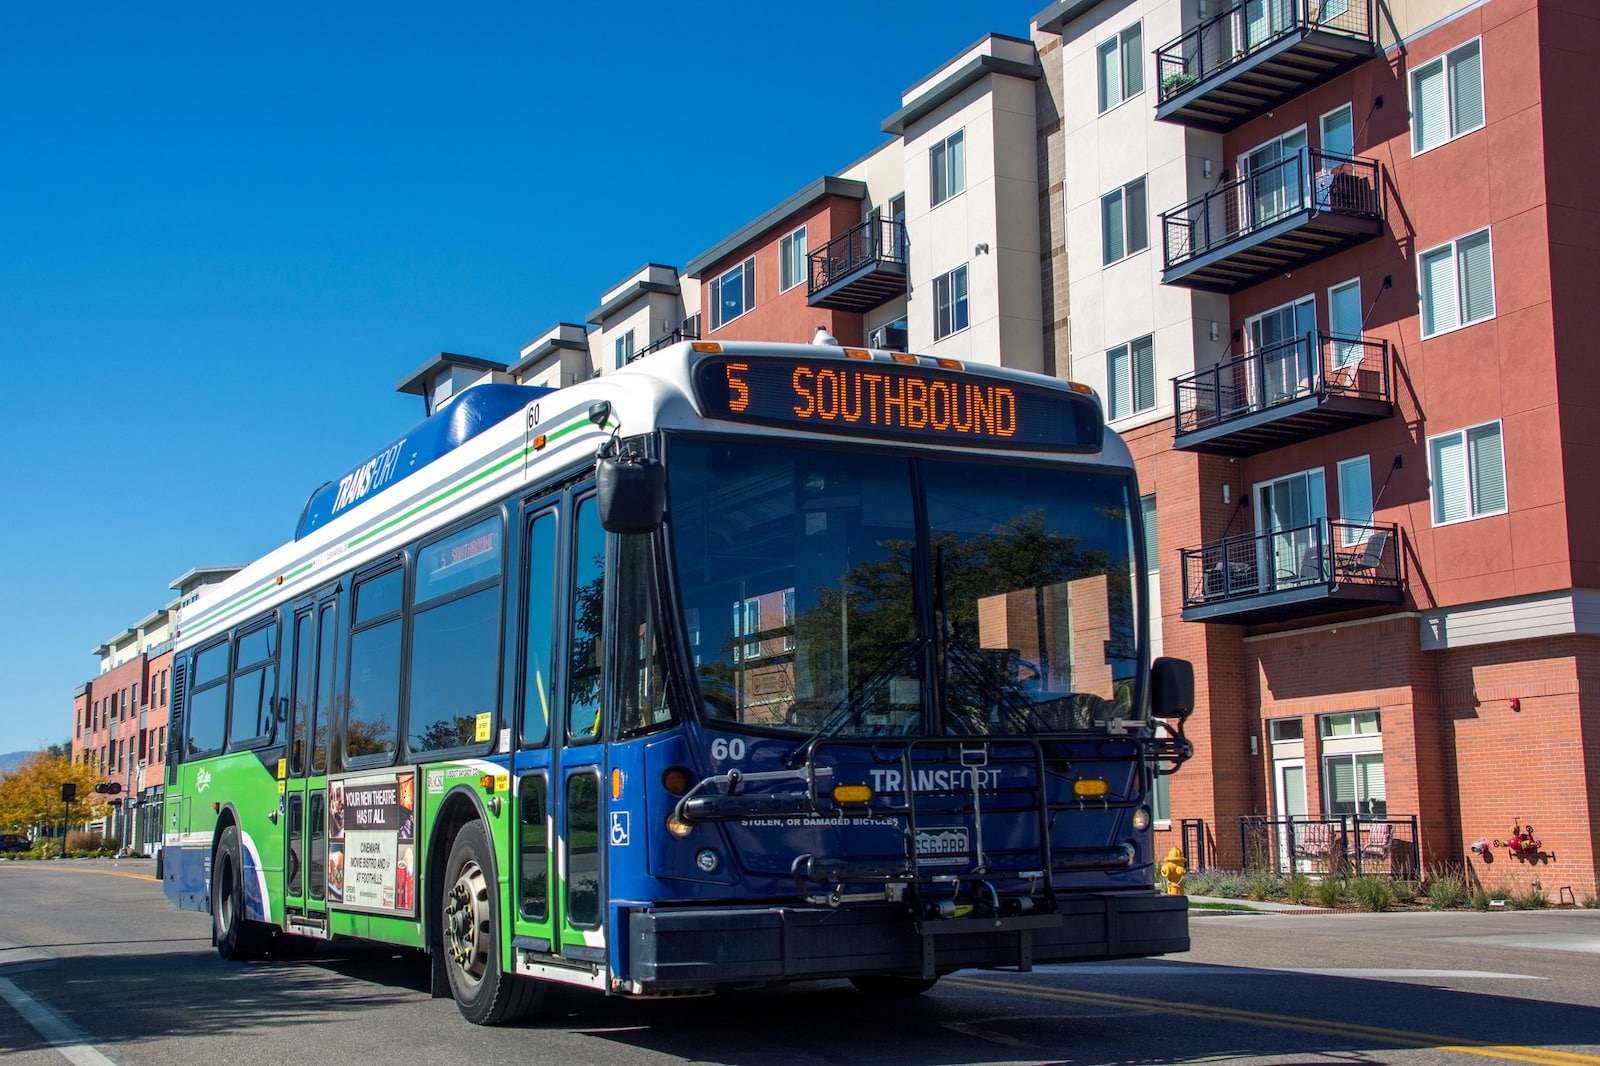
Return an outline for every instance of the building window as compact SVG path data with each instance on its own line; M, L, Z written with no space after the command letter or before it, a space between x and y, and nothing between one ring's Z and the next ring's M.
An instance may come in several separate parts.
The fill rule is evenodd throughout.
M1158 553L1156 495L1153 493L1141 496L1141 512L1146 549L1146 572L1156 572L1159 568Z
M807 228L803 226L780 240L780 291L785 291L801 283L807 276Z
M1430 481L1434 525L1440 525L1506 512L1507 499L1501 422L1496 421L1429 438Z
M968 324L968 279L965 264L935 279L935 300L936 308L935 341L967 328Z
M755 302L755 259L751 257L739 265L725 272L710 282L710 301L711 329L715 330L753 309Z
M1361 456L1339 462L1337 468L1338 487L1340 506L1340 518L1344 524L1340 528L1340 545L1349 546L1364 542L1371 532L1374 506L1369 456Z
M1114 420L1154 408L1153 334L1128 342L1107 351L1107 392L1108 420Z
M1101 202L1103 250L1103 264L1111 264L1148 247L1148 218L1145 177L1141 177L1103 196Z
M1428 337L1491 318L1495 315L1493 268L1490 232L1487 228L1423 252L1419 258L1419 288L1422 306L1422 337Z
M1101 114L1144 90L1143 70L1142 23L1135 23L1097 47L1097 75L1099 110Z
M1329 755L1324 757L1324 779L1326 790L1325 813L1330 816L1356 815L1360 817L1384 818L1387 814L1383 759L1381 752Z
M1413 154L1419 154L1485 126L1481 47L1481 41L1474 40L1415 69L1411 75Z
M633 330L628 330L614 340L615 368L621 368L631 361L634 355L635 347Z
M959 130L931 148L930 156L931 205L936 206L964 190L964 130Z

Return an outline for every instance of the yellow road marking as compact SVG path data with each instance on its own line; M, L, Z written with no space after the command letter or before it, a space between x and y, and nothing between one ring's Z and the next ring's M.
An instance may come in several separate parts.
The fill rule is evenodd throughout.
M1201 1004L1194 1004L1088 991L1061 989L1028 984L957 976L950 983L991 991L1000 991L1095 1005L1149 1010L1164 1013L1227 1020L1273 1028L1355 1038L1367 1036L1408 1046L1552 1066L1600 1066L1600 1056L1527 1046L1493 1044L1461 1038L1320 1019L1307 1018Z
M77 873L84 873L108 876L114 876L144 880L156 880L153 874L146 874L129 871L111 870L80 866L49 861L44 861L36 864L37 869L62 872L70 870Z

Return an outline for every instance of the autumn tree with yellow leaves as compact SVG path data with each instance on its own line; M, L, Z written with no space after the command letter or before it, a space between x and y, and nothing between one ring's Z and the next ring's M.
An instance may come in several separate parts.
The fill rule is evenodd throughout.
M13 771L0 778L0 831L25 832L37 826L57 826L65 816L70 824L103 816L110 810L106 797L93 791L103 778L99 769L87 763L73 763L57 748L38 752L30 756ZM76 785L76 798L69 808L62 800L62 786L68 783Z

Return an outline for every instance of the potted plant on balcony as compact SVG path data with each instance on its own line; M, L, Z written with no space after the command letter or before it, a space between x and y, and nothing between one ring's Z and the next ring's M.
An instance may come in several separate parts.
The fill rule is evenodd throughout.
M1184 71L1178 71L1163 77L1161 84L1161 94L1164 99L1176 95L1197 83L1198 79L1195 75Z

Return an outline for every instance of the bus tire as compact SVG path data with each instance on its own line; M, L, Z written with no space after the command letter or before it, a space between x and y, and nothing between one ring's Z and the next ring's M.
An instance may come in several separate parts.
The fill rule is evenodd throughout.
M464 1018L477 1025L497 1025L526 1016L542 1002L545 986L533 979L505 973L501 965L502 926L492 854L482 823L475 820L464 825L452 843L446 865L441 904L440 943L451 992Z
M850 982L861 994L878 999L900 999L911 998L922 994L933 988L939 978L926 979L887 975L860 975L849 978Z
M213 920L213 941L220 957L233 961L244 961L261 957L270 940L271 928L245 918L245 894L243 852L237 825L229 825L220 836L213 863L211 909Z

